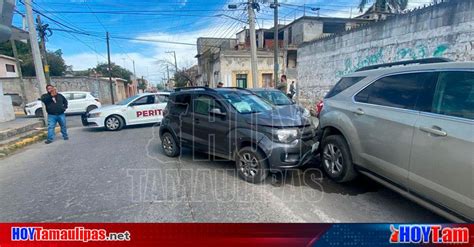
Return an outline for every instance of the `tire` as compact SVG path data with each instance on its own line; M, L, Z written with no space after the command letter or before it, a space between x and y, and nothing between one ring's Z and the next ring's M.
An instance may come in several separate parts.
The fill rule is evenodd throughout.
M177 157L180 152L180 148L176 139L170 132L164 132L161 136L161 140L162 148L166 156L171 157Z
M38 108L35 112L35 117L43 117L43 113L42 108Z
M263 154L259 150L254 150L250 147L243 147L238 153L236 160L236 166L237 172L240 178L248 182L256 184L263 182L269 174L268 164Z
M87 113L93 110L98 108L98 107L94 105L91 105L86 108L86 113Z
M321 157L321 163L324 170L327 175L333 180L339 183L347 182L353 180L357 176L351 156L349 147L346 141L343 136L337 135L332 135L324 138L322 142Z
M117 131L121 130L124 126L124 120L120 117L116 115L112 115L112 116L107 117L104 123L105 128L110 131Z

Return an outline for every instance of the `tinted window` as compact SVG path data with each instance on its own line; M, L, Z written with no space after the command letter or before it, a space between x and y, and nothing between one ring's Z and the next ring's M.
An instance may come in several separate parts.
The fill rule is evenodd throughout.
M167 103L168 101L169 96L167 95L156 95L156 102L159 103Z
M331 89L325 97L326 98L330 98L336 95L360 81L366 77L343 77L345 78L341 78L339 82Z
M432 112L440 114L470 119L474 119L474 72L441 72L439 76L432 107Z
M225 112L224 108L222 107L220 103L216 101L213 97L206 95L199 95L194 101L194 112L199 114L208 115L210 110L216 108L220 108L221 112Z
M395 75L382 78L373 83L364 89L355 96L355 100L359 102L380 105L406 109L415 109L422 110L427 108L432 99L432 90L437 73L412 73L408 74Z
M253 94L245 94L233 92L222 92L221 95L240 113L246 114L262 112L263 111L267 111L272 109L272 105L258 96Z
M191 103L191 95L189 94L179 94L174 97L174 102L173 100L169 102L167 106L171 107L170 108L170 112L174 114L186 113L188 108Z
M139 105L143 105L154 104L155 102L155 96L153 95L148 95L150 96L145 96L138 99L131 104L135 106Z

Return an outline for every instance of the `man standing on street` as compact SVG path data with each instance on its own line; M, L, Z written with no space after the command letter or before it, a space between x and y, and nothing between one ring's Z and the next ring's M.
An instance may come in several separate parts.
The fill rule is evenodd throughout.
M290 90L289 94L291 97L289 98L293 99L293 98L296 93L295 83L293 80L290 86Z
M47 139L44 143L49 144L54 140L55 134L55 129L56 123L59 123L61 129L61 133L64 140L69 140L66 126L66 118L64 113L68 106L68 103L65 97L57 92L57 89L51 85L47 85L46 89L48 93L41 96L41 100L44 104L46 106L46 110L48 114L48 132Z
M277 89L283 92L283 93L287 94L287 79L286 75L282 75L280 81L281 82L277 85Z

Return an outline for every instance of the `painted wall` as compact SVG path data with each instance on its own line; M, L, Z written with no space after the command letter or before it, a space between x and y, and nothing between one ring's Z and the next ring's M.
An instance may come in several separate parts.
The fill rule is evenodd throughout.
M3 77L16 77L18 76L18 72L15 60L8 59L6 58L0 57L0 78ZM7 72L6 67L7 64L10 65L14 66L15 70L15 72Z
M458 61L474 61L474 1L468 0L459 0L432 6L417 10L349 31L334 37L325 38L305 44L298 48L298 81L300 88L301 98L310 104L314 104L333 85L343 76L365 66L396 61L434 57L446 57Z
M109 104L111 103L110 92L110 85L108 79L84 77L52 77L52 84L56 86L59 92L64 91L85 91L90 92L101 100L102 103ZM19 78L0 78L0 80L3 84L4 93L19 93L26 102L31 102L40 97L39 92L39 85L35 77L31 77L24 78L26 96L22 95ZM119 82L119 87L115 87L117 91L114 94L116 102L126 97L125 90L123 84Z

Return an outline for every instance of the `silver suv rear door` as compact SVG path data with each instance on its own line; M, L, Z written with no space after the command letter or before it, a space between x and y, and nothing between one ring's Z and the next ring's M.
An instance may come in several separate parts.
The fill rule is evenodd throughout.
M438 204L474 220L474 201L473 194L474 186L473 181L474 167L474 71L452 71L450 72L440 72L431 106L426 111L421 113L416 123L412 153L410 162L409 185L411 191Z

